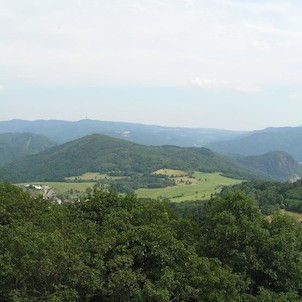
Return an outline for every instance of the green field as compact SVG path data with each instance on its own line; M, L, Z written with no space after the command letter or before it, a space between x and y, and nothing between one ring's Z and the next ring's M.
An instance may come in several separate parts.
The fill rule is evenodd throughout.
M220 191L223 186L234 185L242 182L243 181L224 177L218 173L209 173L195 172L192 177L188 177L186 171L162 169L154 173L168 175L175 180L177 186L163 188L149 189L139 189L135 191L138 197L142 197L156 199L159 197L167 197L173 202L177 202L201 200L209 199L211 195ZM96 183L98 179L106 178L114 180L122 177L112 177L104 174L94 173L86 173L81 176L69 177L67 182L42 182L28 183L31 184L39 184L48 186L54 189L58 196L60 195L67 196L73 196L85 193L88 188L92 189Z
M184 171L180 170L168 169L159 169L161 170L154 171L153 174L162 175L166 175L172 177L176 177L187 176L188 173Z
M159 197L165 197L169 198L173 202L178 202L200 200L205 200L209 198L213 194L219 192L223 186L235 185L242 182L242 180L233 179L224 177L219 173L211 173L195 172L193 176L194 178L193 184L187 185L180 185L172 187L163 188L157 189L140 189L136 190L138 197L151 198L155 199Z

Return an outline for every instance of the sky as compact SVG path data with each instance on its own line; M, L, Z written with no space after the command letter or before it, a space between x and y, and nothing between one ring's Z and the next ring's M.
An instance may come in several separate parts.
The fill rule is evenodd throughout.
M85 118L112 121L121 121L169 126L228 129L235 130L253 130L273 127L302 125L302 0L53 0L0 0L0 120L21 119L33 120L46 119L80 120Z

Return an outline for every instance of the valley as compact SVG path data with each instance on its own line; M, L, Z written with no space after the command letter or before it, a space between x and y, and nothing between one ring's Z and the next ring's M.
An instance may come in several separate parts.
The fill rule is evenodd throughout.
M243 181L225 177L218 173L205 173L196 171L190 173L181 170L165 169L154 171L153 174L160 175L164 175L170 179L175 185L161 188L155 188L151 189L145 188L140 188L134 191L138 198L157 199L167 200L171 202L200 201L209 199L214 193L219 193L222 187L241 183ZM109 189L110 187L115 188L115 181L119 181L125 179L125 176L111 176L109 175L89 172L82 175L69 177L63 182L45 182L17 183L16 185L25 189L25 185L34 185L47 186L53 189L58 197L63 201L77 200L86 194L92 192L94 188L102 188ZM35 193L39 196L39 191Z
M1 247L3 251L1 261L0 294L8 301L102 301L104 296L108 301L172 301L177 297L175 301L225 301L226 292L233 288L229 301L298 301L291 298L300 290L302 262L301 234L302 192L302 166L289 154L283 151L274 151L260 155L220 154L204 147L156 146L143 145L101 134L92 134L60 144L53 143L46 138L28 134L7 134L2 145L3 160L0 164L0 193ZM36 140L41 142L41 150L29 146ZM276 281L273 276L289 275ZM185 285L185 295L177 290ZM115 294L121 290L126 300ZM168 298L158 299L163 293ZM262 299L269 293L269 300ZM192 288L196 297L192 300ZM19 150L14 155L10 150ZM272 272L272 278L266 272Z

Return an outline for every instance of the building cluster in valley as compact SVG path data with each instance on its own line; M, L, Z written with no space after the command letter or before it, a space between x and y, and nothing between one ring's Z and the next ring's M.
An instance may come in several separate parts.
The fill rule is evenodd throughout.
M57 197L55 191L50 187L45 185L27 184L23 186L27 189L39 191L43 194L43 199L54 203L61 204L62 202L62 200Z

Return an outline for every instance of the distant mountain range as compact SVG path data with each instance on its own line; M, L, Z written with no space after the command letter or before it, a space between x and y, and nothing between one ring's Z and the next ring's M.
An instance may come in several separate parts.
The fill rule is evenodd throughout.
M43 151L47 149L56 145L56 143L52 141L48 138L46 136L29 133L0 133L0 166L8 163L25 156L35 154Z
M247 179L256 178L268 178L274 180L287 180L302 177L302 166L284 152L278 152L265 155L261 157L228 159L217 154L208 149L195 147L187 148L172 146L145 146L99 134L94 134L60 145L53 147L35 155L28 156L3 166L0 171L0 179L7 179L13 182L46 181L62 180L66 177L80 175L86 172L112 173L118 175L137 173L147 174L162 168L179 169L188 171L198 170L208 172L220 172L228 176Z
M277 150L281 150L287 152L297 160L302 162L302 127L285 127L281 128L268 128L260 131L256 131L230 140L218 142L214 142L206 144L206 147L217 152L222 153L228 153L239 154L248 156L255 155L260 155Z
M0 172L0 177L15 180L53 180L80 174L88 171L119 172L143 171L147 173L156 168L176 168L189 170L218 171L235 177L250 178L254 176L276 180L292 180L302 177L301 166L297 161L302 161L302 127L269 128L259 131L249 132L237 132L224 130L179 128L146 125L126 123L85 120L73 122L54 120L42 120L34 121L13 120L0 122L0 166L5 164L5 171ZM221 156L209 150L228 156ZM91 135L97 133L102 135Z
M161 145L174 145L184 147L188 147L195 146L199 147L211 142L229 140L246 133L241 131L236 131L196 128L197 129L185 128L168 127L128 123L91 120L87 119L73 122L69 121L51 120L44 120L28 121L22 120L0 121L0 133L13 132L22 133L26 132L45 135L52 140L60 143L64 143L91 134L102 134L117 138L128 140L139 144L160 146Z

